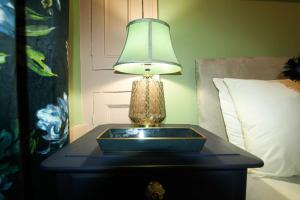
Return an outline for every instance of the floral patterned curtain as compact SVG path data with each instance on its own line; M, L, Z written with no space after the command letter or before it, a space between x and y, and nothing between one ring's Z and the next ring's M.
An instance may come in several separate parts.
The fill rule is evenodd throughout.
M24 199L24 185L31 185L31 191L37 193L32 195L36 199L40 199L38 192L45 186L44 176L39 167L40 162L48 156L69 142L69 120L67 83L68 65L67 61L68 15L68 0L26 0L24 8L26 25L24 31L26 38L26 44L16 44L16 39L19 35L16 31L17 24L15 18L19 16L15 13L16 0L0 0L0 200L11 199ZM16 66L16 49L20 45L24 45L24 55L26 55L26 66L27 68L24 83L20 83L17 75L20 66ZM25 163L30 165L30 184L28 179L24 179L24 158L27 159ZM18 93L18 86L22 84L26 85L27 96L23 96ZM19 128L19 119L26 119L27 127L26 131ZM20 116L19 108L25 105L27 111L26 116ZM29 138L25 141L19 138ZM24 152L30 154L24 156Z

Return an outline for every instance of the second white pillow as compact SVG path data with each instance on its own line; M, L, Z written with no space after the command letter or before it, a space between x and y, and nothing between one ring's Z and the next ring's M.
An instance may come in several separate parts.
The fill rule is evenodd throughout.
M262 175L286 177L300 174L300 93L289 88L277 81L246 80L238 79L225 79L224 80L235 106L237 114L241 123L247 149L250 152L264 160L265 164L263 168L257 169L257 173Z
M214 84L218 90L219 92L219 97L222 115L224 120L226 131L226 132L229 142L243 149L245 149L244 138L242 131L241 123L240 122L238 118L234 104L227 87L222 78L214 78L213 80Z

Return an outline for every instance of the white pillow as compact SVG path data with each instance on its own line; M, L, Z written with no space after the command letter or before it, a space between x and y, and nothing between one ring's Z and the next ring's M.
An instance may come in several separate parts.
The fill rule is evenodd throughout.
M228 89L236 108L237 114L241 123L247 149L250 152L264 160L265 164L263 168L256 169L256 172L261 175L276 176L286 177L300 174L300 93L285 86L278 81L247 80L235 79L229 79L225 78L224 81Z
M245 147L241 124L238 118L236 110L234 104L227 87L224 82L223 79L219 78L214 78L213 80L214 84L218 90L219 92L219 97L221 109L223 117L225 124L226 131L228 138L229 142L243 149L245 149Z

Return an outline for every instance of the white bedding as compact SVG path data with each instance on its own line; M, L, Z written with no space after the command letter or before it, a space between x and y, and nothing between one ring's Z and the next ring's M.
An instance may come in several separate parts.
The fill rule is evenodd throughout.
M248 174L247 183L247 196L246 200L299 200L300 198L300 176L297 176L288 178L280 179L268 178L256 177L252 174Z
M282 68L288 57L276 58L271 57L267 58L260 57L262 58L240 58L218 59L207 59L197 60L196 64L197 86L199 121L199 125L216 134L225 140L228 140L225 129L223 118L221 112L217 89L214 87L212 79L217 77L220 78L234 78L271 80L276 79L282 70ZM247 200L300 200L300 176L296 176L288 178L280 178L282 179L255 177L253 174L248 174L247 185Z

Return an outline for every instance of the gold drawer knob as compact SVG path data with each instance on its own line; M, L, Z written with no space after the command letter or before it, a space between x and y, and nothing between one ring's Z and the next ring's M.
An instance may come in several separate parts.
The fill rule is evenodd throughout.
M147 188L146 195L147 196L149 200L163 200L165 194L165 190L161 184L157 181L152 181L148 184Z

